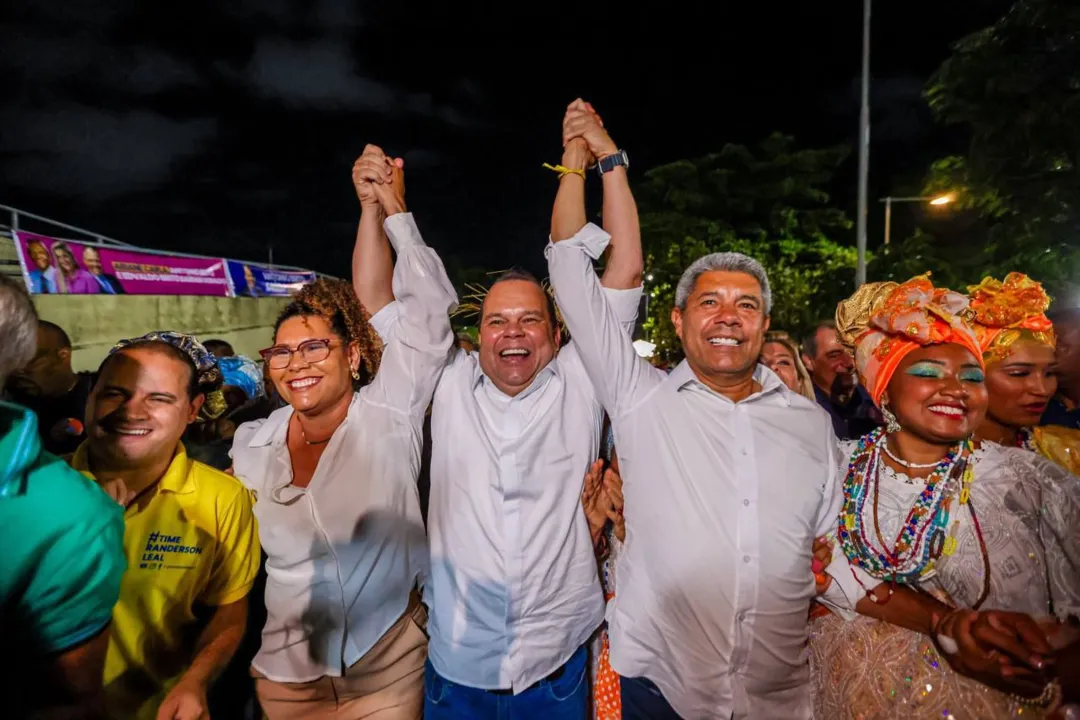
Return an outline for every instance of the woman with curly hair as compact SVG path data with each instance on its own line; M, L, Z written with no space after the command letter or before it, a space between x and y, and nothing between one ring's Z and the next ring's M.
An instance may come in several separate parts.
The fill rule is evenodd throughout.
M269 720L300 718L419 718L422 711L426 616L416 594L417 580L427 573L427 550L416 481L420 463L424 414L453 338L448 312L457 299L437 255L421 241L408 214L400 213L386 220L386 229L398 252L392 288L397 298L397 332L383 348L350 283L324 278L304 288L285 308L276 322L274 345L262 352L271 380L287 406L237 430L232 451L235 475L256 494L255 512L267 557L266 620L260 649L252 663L259 703Z

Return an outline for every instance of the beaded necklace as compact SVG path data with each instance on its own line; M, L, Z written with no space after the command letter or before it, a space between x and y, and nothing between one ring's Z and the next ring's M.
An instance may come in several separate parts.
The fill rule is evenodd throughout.
M1021 428L1017 433L1016 446L1020 448L1033 452L1038 452L1034 444L1033 434L1030 428Z
M875 508L879 489L879 470L886 434L879 429L860 439L852 456L844 482L844 502L839 519L838 534L842 548L850 563L893 585L914 583L931 573L938 558L955 553L957 522L949 527L952 502L958 496L961 506L968 503L973 472L969 459L972 447L968 439L954 447L935 467L908 513L891 550L880 536L877 543L868 536L863 520L863 510L872 493ZM879 528L873 527L872 532L877 535ZM876 601L876 597L868 591L868 595Z

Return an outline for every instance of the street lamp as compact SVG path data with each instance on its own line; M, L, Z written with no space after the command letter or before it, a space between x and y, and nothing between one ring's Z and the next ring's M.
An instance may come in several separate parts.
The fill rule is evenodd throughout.
M888 245L890 241L892 206L893 203L908 202L925 202L933 206L942 206L950 203L955 200L954 194L945 194L938 196L906 197L889 197L881 198L879 201L885 203L885 215L884 244Z
M870 125L870 114L869 109L871 18L871 0L864 0L863 16L861 97L858 145L858 154L857 229L856 237L857 247L856 288L861 287L866 281L867 226L868 204L868 188Z

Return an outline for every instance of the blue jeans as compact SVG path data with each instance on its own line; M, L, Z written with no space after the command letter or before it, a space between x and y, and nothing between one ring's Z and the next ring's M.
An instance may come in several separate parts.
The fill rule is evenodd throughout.
M587 654L585 647L580 647L563 667L561 675L552 680L544 679L516 695L473 688L454 683L437 674L429 660L425 669L424 719L430 720L586 720L589 707L589 685L586 674Z
M620 683L623 720L680 720L679 716L668 703L657 686L646 678L632 678L620 677Z

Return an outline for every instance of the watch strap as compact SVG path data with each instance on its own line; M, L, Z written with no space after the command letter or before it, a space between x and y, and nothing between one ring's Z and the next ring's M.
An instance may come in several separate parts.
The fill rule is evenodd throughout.
M602 175L620 166L629 169L629 160L625 150L619 150L608 156L601 159L597 162L597 170L598 174Z

